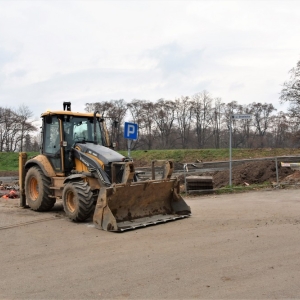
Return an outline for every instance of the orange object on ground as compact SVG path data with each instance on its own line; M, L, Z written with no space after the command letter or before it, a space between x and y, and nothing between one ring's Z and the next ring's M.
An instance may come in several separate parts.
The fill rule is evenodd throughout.
M10 192L2 196L2 198L18 198L19 197L17 193L15 192L17 191L11 190Z

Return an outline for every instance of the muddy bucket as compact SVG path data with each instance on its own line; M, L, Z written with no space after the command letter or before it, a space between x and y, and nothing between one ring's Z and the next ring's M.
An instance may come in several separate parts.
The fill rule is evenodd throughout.
M138 182L134 182L130 184L117 184L111 187L105 189L101 189L98 198L93 219L94 223L97 228L109 231L123 231L171 221L188 217L192 214L189 207L178 193L179 189L179 183L176 178L168 180L153 180Z

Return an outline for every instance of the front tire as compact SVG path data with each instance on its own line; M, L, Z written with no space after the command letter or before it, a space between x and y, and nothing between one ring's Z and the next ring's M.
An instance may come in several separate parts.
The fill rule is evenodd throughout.
M51 193L50 187L51 183L51 179L45 176L45 175L41 169L37 167L33 167L28 170L25 179L25 193L27 202L30 208L36 211L44 212L51 210L57 200L54 198L50 198L49 196Z
M64 210L67 216L72 220L76 222L81 222L86 220L91 214L94 208L93 205L93 194L90 187L86 182L80 181L76 181L74 182L70 182L66 184L63 190L63 195L62 195Z

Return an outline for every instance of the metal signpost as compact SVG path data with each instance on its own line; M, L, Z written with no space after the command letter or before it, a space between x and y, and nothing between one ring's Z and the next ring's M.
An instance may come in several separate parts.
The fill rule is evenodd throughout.
M236 115L232 115L230 121L230 129L229 146L229 185L231 188L232 184L232 120L248 120L252 118L252 115L248 114L234 114Z
M128 157L131 158L130 149L131 151L131 144L133 140L137 140L138 136L138 124L134 123L125 122L124 127L124 139L125 137L128 141L127 140L128 150Z

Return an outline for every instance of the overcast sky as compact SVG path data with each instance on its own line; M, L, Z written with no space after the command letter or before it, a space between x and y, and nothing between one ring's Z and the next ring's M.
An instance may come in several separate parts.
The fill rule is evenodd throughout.
M126 1L45 1L41 0L27 1L0 0L0 107L16 108L23 104L29 107L37 118L47 109L62 109L62 101L72 101L72 110L79 111L83 110L87 102L107 101L113 99L123 99L127 102L136 99L155 101L161 98L173 100L181 96L191 96L204 90L208 91L213 98L219 97L226 103L236 100L240 104L249 104L253 102L272 103L278 110L285 110L288 105L279 105L279 95L284 81L288 79L288 71L295 66L300 57L300 1L201 1Z

